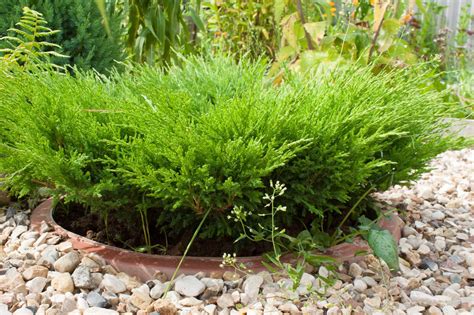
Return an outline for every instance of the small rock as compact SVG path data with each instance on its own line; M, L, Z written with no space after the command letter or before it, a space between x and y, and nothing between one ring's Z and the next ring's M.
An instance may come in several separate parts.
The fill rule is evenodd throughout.
M100 269L100 265L97 262L86 256L83 256L81 260L80 265L87 267L92 270L98 270Z
M0 314L5 315L11 315L12 313L8 311L8 306L4 304L1 304L0 302Z
M162 283L167 282L168 278L166 274L163 272L159 270L158 270L154 273L153 278L156 280L160 281Z
M443 313L439 308L435 306L431 306L428 310L428 314L431 315L443 315Z
M102 296L107 302L109 304L113 306L117 305L119 303L119 299L117 295L114 293L108 291L104 291L102 294Z
M223 280L226 281L233 281L238 280L242 277L237 273L229 271L225 271L222 277Z
M362 275L363 269L356 263L352 263L349 268L349 275L353 277L354 278L360 277Z
M29 281L25 284L30 293L41 293L45 287L48 281L46 278L42 277L37 277Z
M244 282L242 287L244 292L247 294L250 299L251 300L255 300L257 297L259 293L260 288L264 281L263 277L256 275L251 275L247 277L247 278Z
M450 297L440 295L434 296L428 294L420 291L411 291L410 296L410 298L413 302L423 306L433 306L431 305L440 306L448 305L451 299Z
M33 311L28 308L23 307L18 309L12 314L15 315L34 315Z
M73 246L71 242L67 241L61 243L57 245L56 244L56 249L61 252L68 253L72 251L73 250Z
M217 305L222 308L229 308L234 306L234 301L231 294L227 293L225 293L217 299Z
M445 218L445 214L442 212L438 210L439 211L434 211L436 212L431 213L431 218L432 220L436 220L440 221L444 219Z
M54 264L54 269L59 272L66 272L70 273L74 271L75 268L79 265L80 261L80 257L78 253L74 252L69 252L57 260Z
M323 266L320 266L318 272L319 276L323 277L324 278L328 278L329 276L329 272L327 268Z
M89 305L89 306L94 307L105 308L107 304L107 302L105 298L103 297L98 293L94 291L92 291L87 294L86 300Z
M467 266L470 267L474 268L474 253L466 253L465 256L465 261Z
M423 258L419 266L419 268L424 269L429 269L433 271L435 271L439 269L439 266L432 260L428 258Z
M179 301L180 304L185 307L191 307L203 304L203 301L200 300L196 298L192 297L187 297Z
M148 306L152 303L152 300L149 294L149 287L145 284L133 290L132 289L132 294L130 298L130 303L138 308L142 310L146 310Z
M70 274L68 273L60 273L52 279L51 284L52 287L56 290L63 293L69 292L73 292L74 290L74 285L73 280Z
M442 306L442 311L444 315L456 315L457 313L457 312L453 306L447 305L443 307Z
M156 279L155 284L151 290L150 291L150 296L154 299L160 299L166 289L167 285L162 283L158 280L157 281Z
M38 265L37 265L27 268L22 274L23 278L27 281L37 277L41 277L46 278L48 274L48 270L46 267Z
M96 307L92 307L85 310L84 309L83 315L119 315L119 313L117 311L103 308Z
M380 308L381 304L381 298L377 296L376 296L372 298L368 298L364 299L364 304L371 307L376 309Z
M98 265L102 267L106 265L106 260L105 262L104 258L99 255L95 253L90 253L85 256L95 261Z
M154 310L160 314L161 315L173 315L178 314L178 310L174 304L167 300L159 299L153 303Z
M207 300L214 297L218 295L221 290L218 286L207 287L206 289L202 294L200 298L203 300Z
M59 256L59 255L55 248L51 248L51 247L46 250L46 248L38 262L39 265L43 265L49 268L55 263Z
M204 292L205 288L205 285L199 280L196 277L192 276L186 276L177 280L175 284L175 291L182 295L189 297L195 297L199 295Z
M373 287L377 285L377 283L373 278L365 276L366 277L362 277L362 279L369 287Z
M466 233L459 232L461 233L457 233L456 236L456 238L460 240L466 241L470 238L469 237Z
M405 225L403 228L402 232L404 237L407 237L411 235L415 235L418 234L416 230L408 225Z
M127 289L126 285L114 275L106 274L105 274L101 283L101 286L111 292L116 293L121 293L126 291Z
M217 307L215 304L209 304L204 307L204 311L208 314L211 315L215 315Z
M367 285L363 280L359 279L355 279L353 285L355 290L362 293L362 292L366 291L368 286Z
M91 289L95 286L93 286L93 281L89 268L88 268L84 266L78 266L74 271L72 274L72 277L75 287L83 289Z
M417 305L412 307L411 307L406 310L406 314L409 315L422 315L422 313L425 309L425 307Z
M298 307L294 304L290 302L286 302L278 307L279 310L286 313L295 314L299 313L299 311Z
M60 310L62 314L66 314L71 315L70 312L73 312L76 308L76 302L74 298L75 297L66 297L64 301L61 306L61 308ZM78 313L81 314L81 312Z
M427 245L423 244L422 245L421 244L417 250L419 254L424 255L428 255L431 251L429 247Z

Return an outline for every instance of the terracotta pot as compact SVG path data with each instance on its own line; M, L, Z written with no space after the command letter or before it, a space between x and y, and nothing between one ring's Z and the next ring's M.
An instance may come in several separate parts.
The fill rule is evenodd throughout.
M39 231L42 222L44 221L54 228L55 232L71 242L74 248L89 253L96 253L103 257L107 262L118 270L125 272L130 275L135 276L142 281L146 281L152 278L157 271L161 271L170 277L181 259L181 256L150 255L131 251L111 246L96 242L67 230L58 225L53 218L52 199L48 199L39 205L33 212L31 218L31 224L34 230ZM198 272L222 272L223 270L219 266L223 260L218 257L186 257L180 269L180 273L189 274L194 274ZM359 238L352 243L346 243L337 245L328 249L325 254L332 256L341 261L356 261L362 258L359 256L355 256L355 252L363 250L369 250L367 243ZM396 213L390 217L382 220L380 226L390 231L398 242L401 235L401 228L403 223ZM252 257L239 257L238 260L246 265L250 269L255 272L261 271L266 269L261 263L261 256L254 256Z

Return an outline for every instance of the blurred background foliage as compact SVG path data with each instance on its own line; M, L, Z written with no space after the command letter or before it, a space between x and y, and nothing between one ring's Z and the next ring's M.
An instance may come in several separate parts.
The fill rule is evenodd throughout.
M472 108L473 48L473 18L469 4L463 6L456 30L446 29L440 22L440 17L447 8L432 0L211 0L86 0L82 1L26 0L0 0L0 34L5 35L19 18L22 7L26 5L42 13L52 29L61 30L51 38L53 42L62 46L64 54L70 56L69 60L53 60L57 63L69 63L85 69L93 68L102 73L126 59L140 63L155 64L165 69L172 64L180 63L181 56L224 52L239 59L244 55L253 59L266 58L273 62L269 73L277 84L283 80L284 70L307 71L317 67L332 67L346 63L376 64L375 69L397 68L410 66L424 61L432 74L431 87L438 90L449 90L448 98Z
M47 40L62 47L62 53L70 58L53 57L52 62L59 65L69 64L84 69L94 69L102 73L106 73L114 66L119 66L117 62L124 61L126 56L122 39L125 29L122 16L114 1L108 1L105 12L111 31L108 35L103 26L101 14L94 0L63 0L59 1L53 0L0 0L0 37L5 36L9 33L8 29L14 27L22 15L22 8L26 6L43 14L43 18L48 22L47 27L60 31L51 35ZM5 48L6 44L3 40L0 44Z

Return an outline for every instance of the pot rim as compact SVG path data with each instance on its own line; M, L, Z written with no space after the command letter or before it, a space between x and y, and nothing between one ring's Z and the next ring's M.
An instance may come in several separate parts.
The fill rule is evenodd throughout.
M53 228L56 233L72 243L74 249L83 251L87 253L95 253L101 256L112 266L116 269L136 277L144 282L153 278L158 271L165 273L168 277L172 275L182 256L157 255L135 252L130 250L108 245L94 241L63 228L53 219L53 197L44 201L32 211L31 220L31 227L39 233L43 221ZM219 266L222 262L222 257L207 257L187 256L184 260L179 273L188 274L195 274L202 271L210 273L214 272L235 271L230 267L223 268ZM359 237L351 243L341 243L327 249L323 254L333 257L340 262L352 262L360 260L364 256L355 256L356 252L369 250L367 243ZM388 229L398 243L401 236L401 229L403 222L397 213L393 212L381 219L379 225L382 229ZM246 257L238 257L238 262L243 263L251 270L255 272L267 270L261 262L263 256L248 256Z

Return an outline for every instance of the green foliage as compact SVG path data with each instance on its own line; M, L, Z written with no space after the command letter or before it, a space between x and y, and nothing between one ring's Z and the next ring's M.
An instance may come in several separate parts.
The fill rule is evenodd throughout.
M271 178L285 183L289 189L280 199L287 208L284 216L275 216L275 226L298 232L306 225L312 231L327 231L336 225L341 216L351 210L356 217L367 210L364 202L350 210L370 186L379 189L417 177L430 159L444 150L458 147L462 142L443 135L441 118L450 114L450 107L442 101L442 94L422 89L424 76L407 69L381 73L375 77L370 67L349 66L328 70L321 69L303 76L288 73L280 86L275 87L265 75L268 65L264 62L253 63L244 58L238 64L228 57L186 59L182 67L173 67L166 72L143 66L107 78L90 73L78 73L76 77L57 73L0 71L0 173L10 174L5 183L17 194L24 195L44 185L56 196L63 195L66 202L74 201L104 216L114 217L135 227L141 225L140 213L147 213L151 223L155 223L171 238L197 226L205 213L210 213L200 232L200 238L229 236L238 237L240 231L226 218L236 206L256 214L248 224L257 231L259 224L268 227L272 223L261 204Z
M71 64L83 69L95 69L102 73L106 73L114 66L119 66L114 60L123 61L125 57L123 45L121 39L124 31L121 25L121 17L118 13L114 13L114 1L109 2L107 10L111 32L109 37L102 24L101 16L94 0L86 0L82 1L68 0L57 1L51 0L0 0L0 34L6 34L8 28L12 27L20 18L22 6L27 6L43 14L50 27L59 31L49 38L50 42L63 47L63 53L70 58L52 57L51 62L60 65Z
M204 29L204 25L200 16L201 0L190 1L172 0L124 0L118 11L126 15L127 30L126 43L129 53L135 62L145 62L151 65L156 63L161 66L165 66L170 65L171 61L176 62L179 55L190 53L195 51L199 41L197 37L198 31ZM104 13L107 0L95 0L104 20L105 24L109 30L109 19Z
M374 252L375 255L385 261L391 270L395 271L399 271L399 264L398 249L397 244L393 238L390 232L386 230L371 229L368 234L368 243Z
M293 281L293 290L296 290L300 284L305 268L309 264L318 267L325 263L330 269L329 264L336 265L336 259L328 256L318 255L311 253L320 246L313 238L308 230L304 230L295 237L288 235L285 229L276 225L278 217L286 212L287 208L281 205L276 205L276 199L284 195L287 189L283 183L270 181L271 194L266 193L263 199L265 203L264 207L269 209L269 213L261 212L254 214L250 211L246 211L241 207L234 207L228 219L240 224L241 228L241 234L236 242L243 239L247 239L253 242L268 242L272 244L273 251L265 254L266 261L261 262L273 273L283 272ZM223 265L234 267L236 270L246 272L247 268L237 264L236 257L224 254L223 259ZM250 221L255 220L257 216L263 217L268 216L271 223L265 226L260 224L257 228L253 225L249 226ZM289 252L294 253L296 262L291 264L282 261L282 254Z
M212 47L219 50L239 55L245 54L257 58L264 55L274 58L280 39L278 20L274 15L274 12L283 11L277 7L281 4L285 5L285 1L261 0L262 1L248 0L232 0L230 1L209 1L203 2L203 7L202 11L203 19L206 23L206 33L210 40Z
M17 24L18 28L10 28L9 31L14 34L10 36L1 37L0 40L7 41L11 48L6 48L0 49L0 52L3 53L2 60L7 63L26 66L37 63L49 63L51 56L62 58L68 57L53 50L61 47L55 44L49 43L46 39L59 31L54 31L47 27L47 22L43 19L42 14L26 7L23 7L23 15Z

